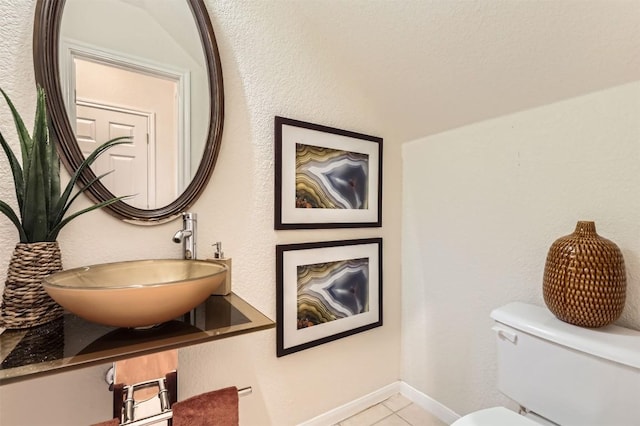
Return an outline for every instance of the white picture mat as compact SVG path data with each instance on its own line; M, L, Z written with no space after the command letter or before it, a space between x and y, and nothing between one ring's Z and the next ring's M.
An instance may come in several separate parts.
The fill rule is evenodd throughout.
M379 321L379 303L380 299L379 288L380 279L379 274L379 243L316 248L312 249L284 251L283 257L283 347L286 349L317 340ZM297 266L340 261L362 258L369 258L369 271L368 296L369 308L368 312L297 330Z
M379 168L379 144L366 140L284 124L282 124L282 184L281 188L282 204L282 223L323 223L378 222L378 198L379 190L378 186ZM364 154L368 155L367 209L338 209L316 208L295 208L296 180L296 143Z

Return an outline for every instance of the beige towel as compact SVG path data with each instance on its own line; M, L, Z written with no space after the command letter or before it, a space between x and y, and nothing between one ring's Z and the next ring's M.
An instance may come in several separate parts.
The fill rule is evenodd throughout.
M183 401L177 402L172 406L173 416L173 426L239 426L238 399L238 392L236 387L230 387L195 396Z

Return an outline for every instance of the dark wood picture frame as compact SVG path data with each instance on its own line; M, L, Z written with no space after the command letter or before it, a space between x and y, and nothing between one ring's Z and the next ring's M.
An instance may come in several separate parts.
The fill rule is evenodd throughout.
M276 246L276 305L277 356L280 357L381 326L383 322L382 249L382 238L348 240L280 245Z
M380 227L382 223L382 170L383 142L382 138L282 117L275 116L275 213L274 228L278 230L295 229Z

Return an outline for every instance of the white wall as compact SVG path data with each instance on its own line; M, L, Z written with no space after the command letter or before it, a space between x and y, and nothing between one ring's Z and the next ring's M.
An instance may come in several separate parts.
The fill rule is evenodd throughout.
M510 301L522 301L544 306L541 287L547 249L556 238L573 232L577 220L594 220L599 234L617 243L625 258L628 278L627 303L620 324L640 330L640 158L640 81L472 125L410 142L403 146L403 325L402 350L403 380L461 414L508 401L496 391L496 361L489 312Z
M228 385L253 386L254 394L241 400L241 423L248 425L287 425L306 420L397 380L400 373L400 224L401 152L385 122L371 113L364 94L353 91L338 63L328 51L318 51L286 3L217 1L207 1L222 56L226 104L224 136L217 167L205 192L191 210L199 214L200 258L211 254L210 243L220 240L234 260L234 291L270 317L275 319L275 244L283 243L384 236L384 327L281 358L275 358L275 331L265 331L184 349L179 352L180 376L180 399ZM383 229L274 232L273 227L273 118L275 114L385 137ZM111 398L102 377L106 365L0 387L0 425L84 425L109 418ZM65 267L128 259L180 256L180 247L170 241L180 223L176 222L153 227L138 227L120 222L103 212L95 212L77 219L61 232L59 239ZM0 1L0 86L11 95L28 124L33 119L35 90L30 46L35 0ZM2 281L18 234L4 218L0 222L0 275ZM13 200L10 175L4 157L0 161L0 199ZM6 107L0 106L0 129L14 147L18 145Z

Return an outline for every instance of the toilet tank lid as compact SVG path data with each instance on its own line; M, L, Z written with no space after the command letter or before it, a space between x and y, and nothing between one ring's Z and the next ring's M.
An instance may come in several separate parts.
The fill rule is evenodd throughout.
M575 326L559 320L546 308L520 302L513 302L492 311L491 316L494 320L513 328L555 343L608 360L640 369L640 331L630 329L614 325L610 325L600 328L594 329Z

